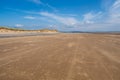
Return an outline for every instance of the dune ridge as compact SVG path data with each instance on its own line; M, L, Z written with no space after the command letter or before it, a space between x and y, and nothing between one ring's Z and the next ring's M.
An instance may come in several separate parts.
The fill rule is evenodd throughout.
M58 30L54 29L50 30L52 29L46 29L34 30L27 30L16 28L10 28L4 27L0 27L0 33L14 33L27 32L45 32L49 33L47 32L52 33L58 32Z

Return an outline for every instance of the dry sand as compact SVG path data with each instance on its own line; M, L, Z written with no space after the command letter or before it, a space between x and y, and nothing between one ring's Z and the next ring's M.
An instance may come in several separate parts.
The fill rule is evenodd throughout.
M22 37L6 38L0 38L0 80L120 80L120 35L106 34L55 34L57 35L41 36Z

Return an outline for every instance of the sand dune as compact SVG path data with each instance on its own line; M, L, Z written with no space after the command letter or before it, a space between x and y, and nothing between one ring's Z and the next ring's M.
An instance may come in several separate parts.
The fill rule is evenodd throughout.
M35 30L25 30L13 28L0 27L0 34L7 34L20 33L40 33L41 32L52 33L59 32L56 30L51 30L47 29Z

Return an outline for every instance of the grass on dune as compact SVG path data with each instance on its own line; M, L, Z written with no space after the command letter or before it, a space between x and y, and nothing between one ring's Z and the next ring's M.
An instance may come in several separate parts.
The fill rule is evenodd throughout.
M0 29L12 30L13 31L26 31L23 29L17 28L13 28L0 26Z

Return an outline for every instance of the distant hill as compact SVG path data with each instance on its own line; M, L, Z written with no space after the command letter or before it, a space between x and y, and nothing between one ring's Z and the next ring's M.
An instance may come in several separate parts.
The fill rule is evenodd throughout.
M93 33L98 34L96 33L101 34L109 34L107 33L111 34L113 33L116 34L120 34L120 31L61 31L59 32L66 33Z

